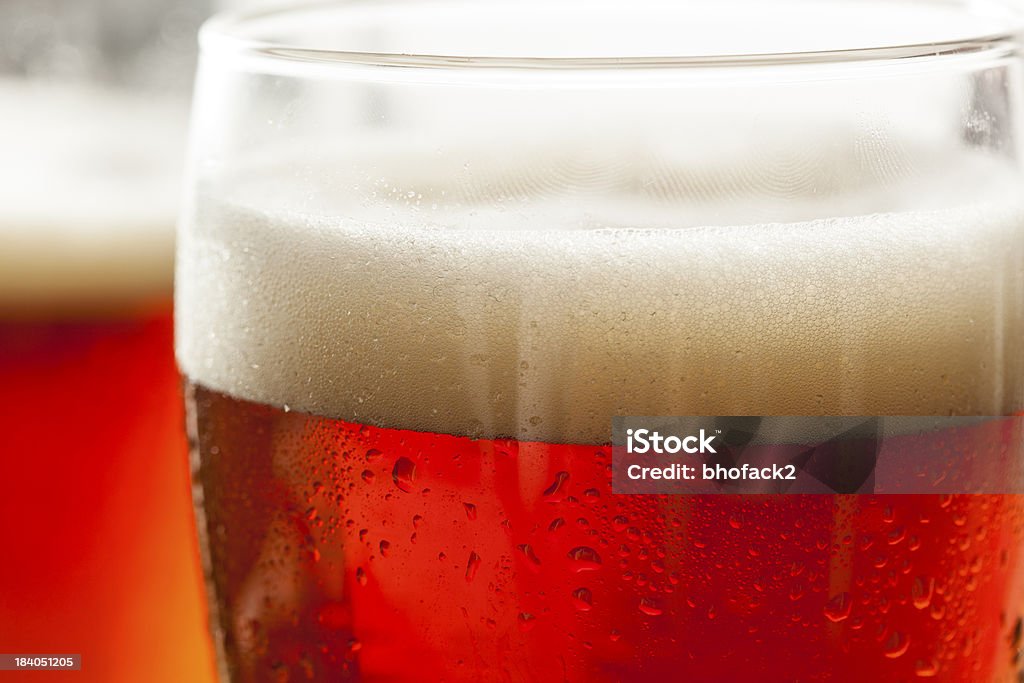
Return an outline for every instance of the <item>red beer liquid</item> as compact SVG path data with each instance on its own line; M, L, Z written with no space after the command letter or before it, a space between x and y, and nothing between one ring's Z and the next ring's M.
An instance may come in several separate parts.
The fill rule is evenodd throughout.
M610 490L610 447L479 439L375 427L302 414L232 398L193 383L187 391L200 528L207 554L208 585L230 681L296 680L579 681L1017 681L1020 669L1024 497L992 495L840 496L614 496Z
M82 654L82 671L0 673L0 680L201 683L212 679L211 653L204 632L199 568L194 547L178 376L173 362L171 305L167 303L131 315L71 321L0 321L0 575L0 652L23 654Z

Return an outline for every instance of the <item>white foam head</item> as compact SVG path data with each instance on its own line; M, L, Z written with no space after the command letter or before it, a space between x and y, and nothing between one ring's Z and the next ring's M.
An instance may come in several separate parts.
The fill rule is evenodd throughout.
M186 116L185 103L178 98L120 92L89 85L39 83L16 79L0 79L0 298L0 315L38 315L116 309L137 300L170 295L173 266L173 242Z
M636 177L624 175L587 200L585 213L557 197L537 197L497 213L494 182L462 190L444 218L412 208L432 201L416 192L438 177L423 170L421 185L408 184L416 171L384 183L398 199L383 208L340 199L338 211L260 210L263 205L288 205L268 198L298 178L283 162L262 169L217 198L201 196L181 235L178 277L178 359L189 378L239 397L353 421L420 430L562 442L607 442L612 415L877 414L1000 414L1018 408L1022 398L1021 363L1012 347L1024 329L1020 300L1023 216L1020 206L980 199L978 189L939 183L942 208L784 222L675 228L668 221L686 213L687 188L676 186L675 202L638 201ZM868 208L882 195L900 195L889 176L854 195ZM784 202L793 215L820 213L836 197ZM304 175L295 196L317 195L316 174ZM347 196L336 176L323 175L325 193ZM676 179L709 180L677 168Z

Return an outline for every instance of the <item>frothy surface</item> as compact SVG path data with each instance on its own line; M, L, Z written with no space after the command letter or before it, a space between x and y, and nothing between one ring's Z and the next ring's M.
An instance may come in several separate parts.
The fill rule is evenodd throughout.
M1002 414L1020 407L1022 370L1016 343L1024 329L1020 305L1023 212L1016 206L977 204L935 210L729 227L564 229L565 225L498 225L494 229L466 230L425 226L395 212L380 216L383 222L346 220L296 212L262 213L244 201L202 202L180 239L178 283L178 358L189 378L238 397L347 420L416 430L561 442L606 443L612 415L877 414ZM588 203L589 216L625 214L616 197ZM631 210L639 227L649 223L642 212Z
M139 298L170 295L173 267L173 242L186 116L185 103L156 96L105 90L95 86L45 84L0 79L0 261L0 313L41 314L51 311L69 312L81 309L114 308Z

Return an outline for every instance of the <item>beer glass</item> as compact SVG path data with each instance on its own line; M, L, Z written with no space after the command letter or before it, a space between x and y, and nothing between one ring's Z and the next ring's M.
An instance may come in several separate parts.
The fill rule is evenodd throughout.
M82 682L201 682L212 677L212 654L203 628L201 574L189 516L190 502L178 374L173 359L172 288L174 237L196 27L207 13L201 2L86 0L0 0L0 539L0 654L81 654L81 671L37 675Z
M1019 495L617 495L611 490L613 416L977 416L982 440L999 438L986 422L1024 409L1021 153L1021 67L1015 10L998 4L816 0L696 2L386 2L310 4L220 17L204 28L190 153L188 206L179 225L176 354L185 382L196 510L222 680L686 681L1012 681L1020 674L1024 501Z

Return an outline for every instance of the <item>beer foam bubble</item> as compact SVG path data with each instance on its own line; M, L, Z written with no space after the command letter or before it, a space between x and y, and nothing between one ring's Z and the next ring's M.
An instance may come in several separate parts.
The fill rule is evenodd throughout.
M185 103L156 96L121 92L88 85L43 83L0 78L0 284L0 314L31 315L114 308L139 299L170 296L173 267L173 244L186 117Z
M607 443L613 415L1000 415L1020 407L1022 366L1015 344L1024 331L1021 206L952 200L943 208L781 222L664 227L666 214L646 215L651 203L631 203L608 188L587 200L585 226L556 198L533 202L535 220L507 217L483 229L460 229L458 216L439 227L393 207L373 218L368 211L260 211L250 195L201 197L180 238L177 301L179 363L189 379L241 398L351 421L417 430L554 442ZM478 221L472 205L465 205L465 226Z

